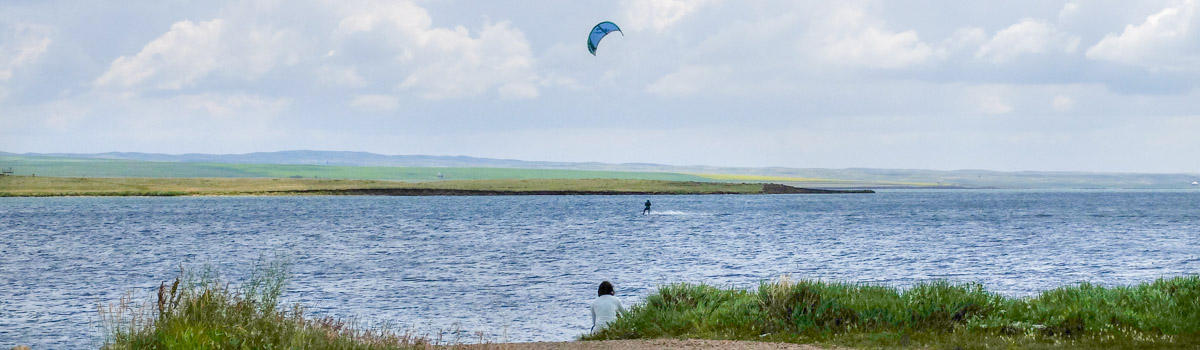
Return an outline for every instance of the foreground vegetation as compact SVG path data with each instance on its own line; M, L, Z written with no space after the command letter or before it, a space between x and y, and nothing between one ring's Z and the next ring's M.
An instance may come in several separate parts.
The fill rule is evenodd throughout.
M9 196L171 196L194 195L287 195L310 194L469 194L473 192L492 192L489 194L535 192L539 193L556 192L566 193L699 194L726 193L747 194L763 193L763 184L607 179L472 180L427 182L407 182L359 180L300 179L208 178L74 178L14 176L1 176L0 181L0 197Z
M761 284L757 290L722 289L705 285L675 284L662 287L599 334L585 336L585 340L656 338L695 338L820 343L857 347L967 349L1145 349L1196 348L1200 342L1200 276L1189 276L1159 280L1130 287L1104 287L1086 283L1054 289L1029 298L1011 298L988 292L981 285L940 282L923 283L906 290L882 286L813 281L790 281L786 278Z
M360 328L337 319L308 317L301 306L282 307L279 302L286 280L286 264L277 262L259 271L240 287L233 287L220 281L211 273L193 276L183 274L172 283L161 284L154 302L145 303L124 299L118 304L100 308L100 320L107 334L102 350L213 349L424 349L432 343L428 338L385 328Z
M883 286L829 282L780 280L762 283L757 290L723 289L705 285L675 284L664 286L599 333L587 336L582 340L683 338L744 340L824 344L858 348L985 349L1195 349L1200 342L1200 275L1156 280L1135 286L1103 287L1087 283L1050 290L1033 297L1013 298L991 293L978 284L957 284L937 281L919 284L904 290ZM210 271L198 276L183 273L171 283L163 283L150 301L138 303L127 297L117 304L100 308L100 322L105 331L104 349L424 349L432 346L460 344L464 339L442 340L381 327L367 328L335 319L307 316L301 305L283 306L279 300L286 283L287 263L276 261L256 271L246 282L237 287L221 281ZM481 335L471 342L487 342Z

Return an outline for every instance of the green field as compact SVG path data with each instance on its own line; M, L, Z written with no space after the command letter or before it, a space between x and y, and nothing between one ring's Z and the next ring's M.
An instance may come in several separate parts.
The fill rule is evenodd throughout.
M923 189L978 188L1025 189L1200 189L1192 183L1200 180L1200 174L1095 173L1084 172L1022 171L887 169L854 168L840 169L768 167L753 168L710 166L679 166L655 164L620 164L522 161L464 157L416 156L391 156L359 152L283 151L236 155L191 154L183 155L121 153L87 154L16 154L0 152L0 169L13 169L16 174L73 177L305 177L372 180L418 181L489 179L570 179L593 178L642 179L679 181L746 182L769 182L808 188L843 189L870 188Z
M391 194L396 195L447 195L492 194L551 193L558 194L589 193L622 194L710 194L721 193L754 194L763 192L763 184L700 182L625 179L524 179L502 180L467 180L420 182L407 182L368 180L266 178L138 178L130 177L108 178L4 176L0 178L0 197L25 196L148 196L215 195Z
M59 158L46 157L0 156L0 164L13 170L14 176L0 176L0 196L168 196L191 195L309 195L318 194L341 195L355 194L381 195L579 194L764 194L763 179L748 177L739 182L737 177L672 173L541 169L444 167L333 166L315 165L204 163Z
M703 177L678 173L535 169L444 167L333 166L317 165L259 164L201 163L58 158L44 157L0 156L0 166L13 168L16 175L29 175L63 177L142 177L165 178L304 178L409 181L470 180L499 179L624 179L678 181L713 181Z
M885 188L922 188L926 189L945 188L954 188L954 185L934 182L914 182L878 181L838 180L839 179L780 176L751 175L731 174L699 173L694 175L713 181L764 182L776 183L808 188L872 188L876 189Z
M108 178L128 177L151 178L285 178L367 180L419 182L465 180L609 179L731 183L776 183L807 188L840 189L884 188L937 188L948 186L936 183L846 180L827 178L672 172L664 171L577 170L567 169L479 167L421 167L288 164L204 163L194 162L154 161L84 158L66 158L41 156L0 155L0 168L14 170L15 175L65 177Z

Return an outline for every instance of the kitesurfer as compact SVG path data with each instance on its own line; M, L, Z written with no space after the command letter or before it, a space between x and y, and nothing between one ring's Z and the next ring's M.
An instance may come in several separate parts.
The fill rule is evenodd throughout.
M643 211L643 215L645 215L649 213L651 209L651 202L648 200L644 203L645 207Z
M591 314L593 324L591 330L592 333L599 332L605 328L616 319L618 314L625 312L620 300L615 297L615 292L612 284L608 281L604 281L599 285L598 292L598 296L591 304Z

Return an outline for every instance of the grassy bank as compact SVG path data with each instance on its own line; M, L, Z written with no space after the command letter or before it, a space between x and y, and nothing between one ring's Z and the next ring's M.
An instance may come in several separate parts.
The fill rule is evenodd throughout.
M361 328L336 319L307 316L300 305L285 307L278 302L286 281L286 264L276 262L259 271L241 286L235 286L222 282L210 273L201 275L182 275L171 283L163 283L153 301L145 302L123 299L120 303L100 308L101 325L107 333L102 349L111 350L198 349L345 349L349 350L424 349L432 343L428 338L385 328Z
M902 290L890 287L830 282L779 280L761 284L757 290L723 289L705 285L675 284L664 286L620 317L607 329L583 340L619 339L690 338L812 343L860 348L925 349L1195 349L1200 342L1200 276L1161 279L1133 286L1101 287L1087 283L1050 290L1029 298L1011 298L988 292L979 285L930 282ZM278 260L260 267L247 281L237 286L218 280L212 272L197 275L182 274L171 283L163 283L151 300L139 302L126 298L119 303L100 308L100 322L106 333L104 349L422 349L432 345L457 344L460 340L435 339L384 327L366 328L334 319L308 316L301 305L285 306L279 301L288 276L286 262Z
M830 282L781 280L761 284L757 290L722 289L706 285L676 284L662 287L602 332L585 339L693 338L773 341L832 344L855 347L966 349L1153 349L1196 348L1200 342L1200 277L1190 276L1159 280L1134 286L1108 288L1086 283L1054 289L1029 298L1011 298L989 292L977 284L924 283L905 290L890 287Z
M284 178L366 180L420 182L455 180L486 180L509 179L537 180L554 179L608 179L678 181L683 182L771 182L812 188L939 188L936 184L866 181L852 181L817 178L715 174L697 174L665 171L553 169L542 168L480 167L436 167L300 164L261 164L159 161L7 155L0 154L0 168L14 170L15 175L26 176L34 175L56 177L109 178L133 177L144 178L256 178L261 179Z
M763 184L757 184L615 179L540 179L444 181L411 183L407 182L364 180L219 178L80 178L13 176L2 176L0 180L0 196L168 196L191 195L290 195L313 194L385 194L406 195L469 194L473 192L487 192L491 194L521 193L526 192L553 193L707 194L719 193L754 194L763 193Z

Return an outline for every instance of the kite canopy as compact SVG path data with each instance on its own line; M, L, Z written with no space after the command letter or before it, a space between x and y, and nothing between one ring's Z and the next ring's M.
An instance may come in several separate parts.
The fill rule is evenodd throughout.
M588 49L591 54L596 55L597 47L602 38L614 31L623 33L617 25L609 21L605 21L598 24L592 29L588 39Z

